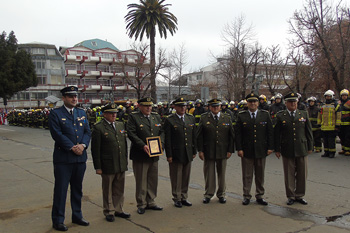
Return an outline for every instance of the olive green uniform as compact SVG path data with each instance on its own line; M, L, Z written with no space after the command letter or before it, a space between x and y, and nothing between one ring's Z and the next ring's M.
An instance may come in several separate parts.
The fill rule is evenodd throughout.
M193 157L197 153L196 148L195 122L195 118L189 114L185 114L182 119L176 114L171 114L165 120L164 126L165 138L165 144L166 156L172 158L172 163L169 163L169 168L173 199L175 201L182 201L187 200L188 196L188 191L190 176L191 168L191 164Z
M197 132L197 139L198 151L204 153L204 165L205 189L204 197L210 198L215 194L216 184L215 165L217 170L218 180L218 188L216 195L218 198L225 197L226 184L225 179L227 156L227 152L234 153L234 133L231 118L228 114L221 113L217 123L211 112L202 113Z
M274 135L275 151L281 153L283 161L286 195L288 199L300 199L305 195L307 172L307 159L308 151L313 151L313 140L311 123L307 112L300 110L295 111L294 117L292 117L288 110L283 110L277 113L276 121L276 125L274 129Z
M124 194L125 176L125 171L127 171L127 150L126 133L123 122L115 122L115 127L105 120L102 120L93 126L92 134L91 149L94 167L96 170L101 169L102 173L103 207L103 211L105 215L113 215L114 212L123 213Z
M164 142L164 136L162 128L160 116L156 113L151 113L148 118L143 115L141 111L137 112L133 112L128 116L127 127L128 136L131 141L130 155L130 159L133 160L133 170L136 182L136 199L138 208L143 208L156 206L154 199L157 197L158 174L158 163L159 157L150 157L143 149L146 144L146 138L148 137L161 136L161 141Z
M263 196L265 191L264 186L264 179L266 158L268 150L274 150L273 139L274 141L273 132L273 125L268 111L262 110L258 110L254 120L248 110L244 110L239 113L235 130L236 136L236 151L243 150L244 155L241 160L242 164L243 195L247 199L251 199L251 195L250 193L254 172L256 190L255 197L260 200Z

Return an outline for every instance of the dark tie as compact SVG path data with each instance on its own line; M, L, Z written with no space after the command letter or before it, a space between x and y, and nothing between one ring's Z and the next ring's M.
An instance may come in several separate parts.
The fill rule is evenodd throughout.
M73 110L70 110L70 115L73 115Z
M253 111L252 115L252 119L255 120L255 113Z
M112 123L110 123L110 125L113 129L114 131L115 129L114 124Z
M291 116L294 120L294 111L291 112Z
M218 124L218 120L219 120L217 115L215 115L214 118L216 122L216 124Z

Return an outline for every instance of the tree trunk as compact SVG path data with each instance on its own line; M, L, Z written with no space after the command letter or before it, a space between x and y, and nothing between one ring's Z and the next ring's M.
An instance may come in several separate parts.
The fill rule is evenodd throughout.
M155 28L153 28L151 32L150 39L150 65L151 73L150 77L151 87L151 97L153 98L154 102L157 102L156 89L156 81L155 64Z

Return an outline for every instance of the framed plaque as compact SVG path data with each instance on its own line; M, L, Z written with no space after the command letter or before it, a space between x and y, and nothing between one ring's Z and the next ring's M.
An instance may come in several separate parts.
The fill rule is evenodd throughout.
M161 140L160 136L156 136L158 137L147 137L146 139L147 143L147 147L148 145L150 151L149 156L152 157L159 156L163 154L162 143L161 145Z

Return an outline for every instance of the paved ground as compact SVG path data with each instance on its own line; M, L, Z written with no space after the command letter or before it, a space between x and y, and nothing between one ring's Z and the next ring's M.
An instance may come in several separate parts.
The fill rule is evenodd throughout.
M170 232L269 232L306 232L310 233L329 232L350 232L350 157L338 156L334 159L321 158L319 154L310 154L309 159L309 172L306 198L310 204L306 206L297 203L290 207L286 205L286 199L284 189L282 162L273 155L268 157L266 166L265 197L269 204L266 208L257 204L253 201L249 206L242 206L241 201L242 186L240 161L235 153L228 163L227 174L227 203L223 205L214 197L209 205L202 204L204 181L202 169L203 162L196 158L193 164L189 200L193 203L192 207L175 208L172 203L171 196L168 166L164 156L160 159L159 168L159 180L157 204L164 207L163 211L148 211L143 215L137 215L134 195L135 184L130 161L126 179L125 202L124 209L132 215L129 220L117 218L115 222L111 223L105 221L102 212L101 179L94 171L90 155L84 181L84 191L83 211L84 217L91 222L89 227L78 226L70 222L71 212L68 198L66 213L66 224L69 228L69 232L155 232L159 233ZM0 232L53 232L50 216L52 202L53 182L53 174L52 155L53 141L47 130L5 126L0 126Z

